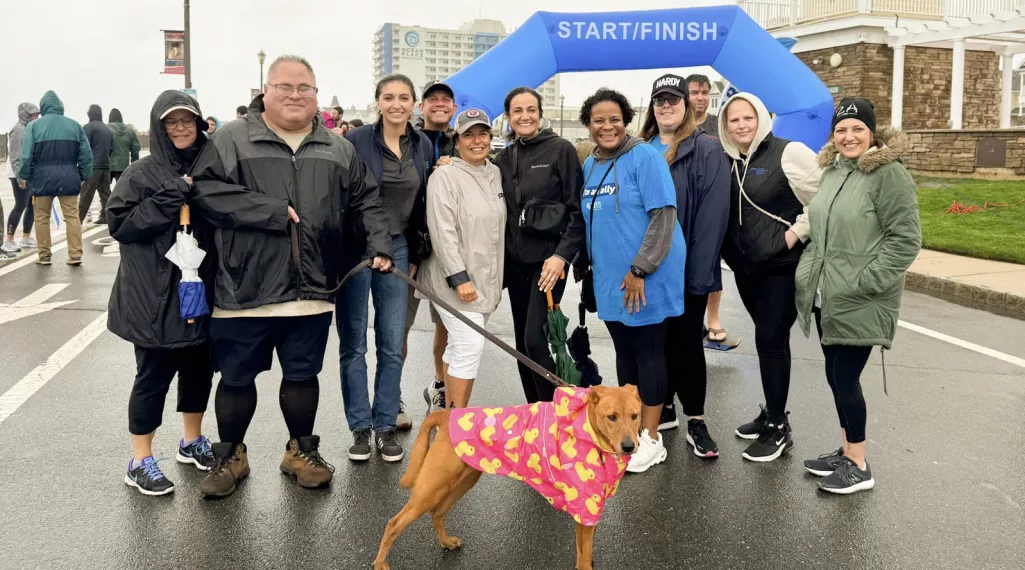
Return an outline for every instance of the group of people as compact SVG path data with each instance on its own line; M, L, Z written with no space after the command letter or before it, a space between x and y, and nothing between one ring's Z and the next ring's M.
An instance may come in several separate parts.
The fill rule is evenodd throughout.
M642 433L627 470L642 473L667 458L660 430L677 427L676 397L687 420L687 440L699 458L719 456L705 418L707 375L702 342L723 328L711 313L723 288L720 260L728 262L754 325L765 404L755 421L736 428L736 436L753 440L742 456L756 462L772 461L794 446L786 407L790 377L789 330L798 320L806 336L816 324L842 432L840 448L804 463L826 492L849 493L875 485L865 454L866 408L859 381L873 345L891 348L905 271L921 246L914 183L897 159L907 146L901 134L878 128L870 101L846 98L835 110L830 141L818 155L802 144L773 136L767 107L754 94L734 94L717 117L707 112L707 78L658 77L638 137L626 132L635 115L625 95L602 88L586 99L579 114L594 143L582 151L543 126L543 98L531 87L514 88L503 101L511 140L491 158L492 120L481 108L457 109L453 91L446 83L430 82L421 92L403 75L387 76L376 85L377 122L329 127L318 106L315 73L305 58L285 55L272 62L263 91L237 120L221 126L203 117L197 100L176 90L158 96L150 114L150 155L113 174L118 181L105 206L107 226L121 246L121 261L109 303L109 329L134 345L137 371L128 406L133 453L123 480L147 495L164 495L175 489L153 456L152 443L175 374L183 431L175 458L208 473L199 485L202 497L228 497L250 473L247 436L257 405L256 377L271 368L275 351L282 371L278 401L289 434L279 469L307 488L329 485L335 468L322 457L315 429L323 364L332 317L337 328L344 413L352 436L349 460L399 462L405 454L395 432L413 427L399 386L410 332L422 298L442 299L462 315L430 302L435 375L422 390L429 411L469 405L485 342L464 320L485 326L508 289L517 349L549 370L555 369L545 333L548 292L559 304L570 271L613 338L619 383L637 385L642 401ZM55 94L47 93L41 103L43 118L33 122L33 106L24 107L25 148L14 184L36 196L37 225L42 196L76 194L95 164L89 134L73 130ZM186 321L178 316L180 269L165 257L180 229L179 214L185 204L192 208L192 232L207 255L198 273L206 285L210 314ZM518 370L526 402L550 401L554 386L522 364ZM370 301L374 304L376 362L372 402L366 353ZM202 434L202 420L212 389L219 438L215 443ZM417 279L418 292L390 273L393 267ZM370 265L343 284L342 277L364 260ZM68 255L81 257L81 238ZM410 123L416 105L422 118ZM100 136L97 145L117 146Z

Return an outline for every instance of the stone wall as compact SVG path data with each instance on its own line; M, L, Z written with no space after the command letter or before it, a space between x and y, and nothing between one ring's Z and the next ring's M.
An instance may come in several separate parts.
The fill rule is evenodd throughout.
M832 48L812 51L796 54L827 86L837 88L833 94L834 105L845 97L854 96L867 98L873 102L876 108L877 118L889 118L890 110L892 67L892 50L885 45L860 43ZM828 61L833 53L839 53L843 61L839 67L833 68Z
M912 149L904 156L905 164L910 170L931 174L957 176L973 175L979 173L977 152L979 139L994 138L1004 141L1006 145L1005 173L1025 177L1025 128L1011 130L907 130Z

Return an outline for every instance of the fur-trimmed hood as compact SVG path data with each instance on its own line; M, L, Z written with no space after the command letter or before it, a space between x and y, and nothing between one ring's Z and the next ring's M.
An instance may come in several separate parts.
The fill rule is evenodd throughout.
M876 142L882 146L873 146L858 158L857 162L859 169L866 173L870 173L885 164L899 160L910 148L910 143L906 134L902 131L888 127L880 127L875 135ZM831 139L823 146L818 156L819 165L824 168L834 164L839 154Z

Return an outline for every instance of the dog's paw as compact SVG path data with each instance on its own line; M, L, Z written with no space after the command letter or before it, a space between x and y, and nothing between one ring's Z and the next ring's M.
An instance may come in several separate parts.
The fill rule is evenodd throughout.
M445 539L441 540L442 549L450 551L460 549L462 545L462 542L460 538L454 536L450 536Z
M387 562L381 561L382 562L375 561L374 563L373 570L390 570L390 567Z

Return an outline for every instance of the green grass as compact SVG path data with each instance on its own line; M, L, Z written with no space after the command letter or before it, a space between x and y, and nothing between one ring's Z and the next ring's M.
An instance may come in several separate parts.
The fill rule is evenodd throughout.
M958 180L917 177L920 214L923 237L923 247L930 249L978 258L1025 264L1025 203L1009 207L989 208L983 211L967 214L944 213L955 201L963 205L983 207L987 202L1013 204L1025 199L1025 181L1000 181Z

